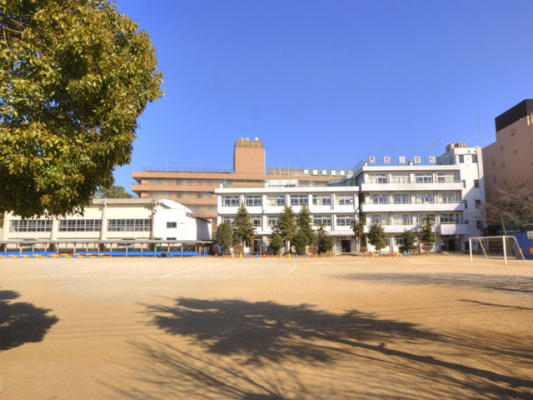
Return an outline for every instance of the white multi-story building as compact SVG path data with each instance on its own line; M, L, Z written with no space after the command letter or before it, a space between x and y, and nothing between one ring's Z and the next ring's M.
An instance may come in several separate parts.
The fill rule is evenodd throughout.
M423 165L419 156L412 160L400 159L398 165L392 165L389 157L383 165L376 165L375 158L365 162L344 179L330 182L327 186L309 187L300 186L298 181L266 181L265 187L255 188L220 188L215 190L217 197L218 223L225 222L233 223L240 205L244 204L254 223L256 236L253 252L265 250L271 234L285 205L291 206L295 213L299 212L302 204L307 204L316 227L323 225L328 233L335 237L335 253L356 251L353 233L350 226L354 219L364 217L366 221L365 232L375 223L381 224L386 234L387 245L384 251L398 252L401 245L400 234L407 230L418 231L426 218L430 219L435 237L434 251L464 251L468 245L468 237L481 235L486 223L483 209L485 200L481 147L468 147L463 143L447 145L446 153L437 158L432 158L430 163ZM368 248L371 252L374 248L369 244Z
M84 241L91 240L100 242L118 240L157 240L180 241L211 241L211 221L195 216L188 208L176 202L169 200L133 199L94 199L90 206L85 207L83 215L75 214L62 217L44 217L25 219L10 213L5 213L1 235L0 245L7 248L10 242L29 240L36 241Z
M355 251L355 244L351 225L358 213L358 187L338 186L328 186L308 187L298 186L296 181L267 181L265 187L229 188L218 188L214 190L217 196L218 224L225 222L233 225L239 208L241 204L245 205L255 227L255 237L252 252L260 253L267 250L272 231L285 207L290 206L295 213L299 213L303 205L307 207L311 215L314 227L318 228L321 224L329 235L335 237L334 249L336 253Z
M354 171L354 175L347 180L347 184L360 185L360 213L366 217L366 232L372 223L378 223L382 225L387 235L387 246L385 250L398 251L401 244L400 234L406 230L417 231L427 217L432 222L435 235L434 251L464 251L468 245L468 237L481 235L483 228L486 224L483 209L485 199L481 147L468 147L463 143L447 145L445 154L436 159L431 164L421 165L421 159L416 157L414 161L402 160L405 164L395 165L373 165L367 162Z

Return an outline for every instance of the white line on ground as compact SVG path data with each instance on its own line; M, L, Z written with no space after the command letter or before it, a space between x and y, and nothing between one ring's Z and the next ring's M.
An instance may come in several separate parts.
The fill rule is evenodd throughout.
M299 264L295 263L292 269L289 271L282 275L281 276L283 277L288 275L292 273L298 266L298 265Z

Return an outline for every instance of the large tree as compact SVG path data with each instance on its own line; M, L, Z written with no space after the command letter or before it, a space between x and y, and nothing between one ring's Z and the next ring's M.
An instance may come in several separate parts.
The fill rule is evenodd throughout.
M424 221L420 228L418 233L419 241L422 245L423 249L427 252L432 248L435 241L435 235L432 231L432 225L430 217L425 217Z
M374 247L377 252L378 252L386 246L386 236L383 228L380 224L374 223L370 226L368 236L368 240Z
M280 235L285 242L287 252L290 252L290 243L296 233L297 225L295 215L291 207L289 206L285 206L284 211L280 215L277 227Z
M98 186L109 187L113 182L112 173L115 166L127 164L130 158L138 117L148 103L160 97L161 74L156 71L157 63L153 46L147 33L139 30L136 23L116 10L116 6L105 0L0 0L0 212L8 210L25 217L47 213L61 215L80 208L89 203Z
M217 227L216 236L216 243L221 246L224 254L228 254L231 247L233 243L233 230L229 223L222 223Z
M511 190L501 190L498 194L497 198L494 202L486 204L487 217L489 225L496 226L502 231L511 230L522 230L533 224L533 188L528 186L524 186Z
M303 246L314 244L316 241L316 234L312 227L312 221L310 213L307 207L304 204L296 217L297 231L296 235L300 236L300 243L304 243Z

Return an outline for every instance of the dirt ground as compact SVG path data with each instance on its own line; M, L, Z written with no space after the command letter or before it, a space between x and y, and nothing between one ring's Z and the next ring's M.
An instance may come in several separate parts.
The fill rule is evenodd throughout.
M309 399L533 399L533 262L514 261L506 267L502 261L481 261L471 264L466 256L442 256L373 259L357 257L270 259L187 258L153 259L0 259L0 399L231 399L254 400Z

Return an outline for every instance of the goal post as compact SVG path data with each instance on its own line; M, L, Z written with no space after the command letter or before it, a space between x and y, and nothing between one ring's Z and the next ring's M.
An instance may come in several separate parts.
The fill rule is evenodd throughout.
M480 254L482 253L487 259L490 256L503 257L505 265L508 265L508 256L513 256L519 259L526 260L524 256L523 251L518 242L515 236L509 235L503 235L499 236L477 236L469 238L469 247L470 261L473 262L474 251L476 251Z

